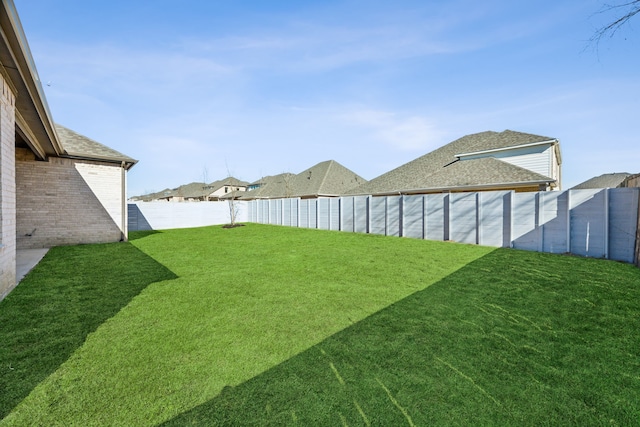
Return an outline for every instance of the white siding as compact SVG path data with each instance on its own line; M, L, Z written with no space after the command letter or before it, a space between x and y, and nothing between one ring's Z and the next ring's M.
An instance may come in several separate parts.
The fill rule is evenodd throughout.
M558 179L557 172L551 165L555 162L554 149L552 145L541 145L535 146L480 154L461 157L462 161L487 157L492 157L506 162L532 171L548 177Z

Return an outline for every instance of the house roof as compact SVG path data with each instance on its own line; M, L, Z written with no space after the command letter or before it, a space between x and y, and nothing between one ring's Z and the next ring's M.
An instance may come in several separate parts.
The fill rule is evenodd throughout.
M261 198L266 198L285 197L286 194L292 194L291 188L291 182L295 175L291 173L284 173L271 176L266 176L250 184L255 185L260 184L261 186L255 189L248 191L238 198L245 200L249 200Z
M628 173L624 172L622 173L613 173L605 174L591 178L571 188L572 190L583 189L613 188L621 187L626 179L633 174Z
M102 144L56 123L55 128L67 158L68 157L90 160L95 160L116 163L120 163L124 162L126 165L126 169L130 169L138 161Z
M244 199L267 198L333 196L343 195L349 190L367 181L334 160L328 160L317 164L296 175L287 173L265 178L256 182L264 184L256 189L249 191L240 198Z
M349 190L367 182L365 179L353 172L334 160L329 160L317 164L309 168L295 176L292 183L292 197L333 196L341 195Z
M249 185L248 181L243 181L234 177L227 177L213 182L208 186L215 187L212 192L217 190L225 186L240 186L245 187Z
M488 131L467 135L388 172L350 191L349 194L376 194L397 193L412 189L427 188L451 189L463 186L488 185L495 182L504 183L536 183L551 182L555 180L496 159L487 158L459 161L458 155L513 148L542 142L557 143L556 139L544 136L506 130L502 132Z
M211 186L203 182L193 182L188 184L182 185L173 190L170 195L163 197L165 198L174 196L188 198L200 198L206 196L212 192Z
M406 188L406 192L426 190L444 190L452 188L474 190L472 189L488 187L503 188L518 186L531 186L550 183L553 179L521 167L490 157L456 162L431 175L415 181L416 188Z
M157 192L144 195L136 196L131 197L131 200L135 200L148 201L157 200L163 198L170 197L176 189L171 189L167 188L158 192Z
M233 177L228 177L208 184L203 182L194 182L182 185L176 188L162 190L162 191L134 197L131 199L147 201L162 199L168 199L174 197L182 197L188 199L198 199L207 197L224 186L247 186L248 183Z

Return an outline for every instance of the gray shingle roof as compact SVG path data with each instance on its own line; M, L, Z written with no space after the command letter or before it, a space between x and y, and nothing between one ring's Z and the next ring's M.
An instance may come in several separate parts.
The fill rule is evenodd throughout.
M172 197L182 197L186 199L201 199L203 200L214 192L225 186L233 186L246 187L248 182L240 180L234 177L229 177L215 181L209 184L202 182L194 182L177 187L173 189L166 189L158 192L131 198L147 201L162 199L168 199Z
M134 159L89 138L56 123L55 127L60 141L67 155L75 158L79 158L89 160L98 160L119 163L124 161L127 165L127 169L134 165L138 161Z
M250 191L240 198L244 199L267 198L332 196L343 195L349 190L366 182L366 180L332 159L317 164L296 175L290 174L283 174L271 177L267 177L257 182L263 182L262 187Z
M410 189L427 188L449 188L473 185L489 185L496 180L503 183L529 182L536 181L552 182L554 180L496 159L489 161L480 161L470 160L458 161L456 155L499 149L515 147L534 143L556 140L549 137L506 130L501 132L488 131L467 135L388 172L348 192L350 194L381 194L405 191Z
M631 176L632 174L624 172L622 173L615 173L605 174L591 178L571 188L572 189L587 189L610 188L616 188L621 187L627 177Z
M263 198L287 197L286 194L292 194L291 187L291 182L295 175L291 173L283 173L272 176L266 176L252 183L253 185L260 184L262 185L258 188L248 191L238 198L245 200L249 200Z
M453 187L461 187L472 188L476 186L509 186L513 184L522 184L529 183L533 185L550 182L554 180L540 174L500 160L495 158L488 157L456 162L427 177L415 181L416 189L426 189L430 188L443 189Z
M293 197L330 196L342 195L349 190L367 182L366 180L332 159L317 164L295 176L293 180Z

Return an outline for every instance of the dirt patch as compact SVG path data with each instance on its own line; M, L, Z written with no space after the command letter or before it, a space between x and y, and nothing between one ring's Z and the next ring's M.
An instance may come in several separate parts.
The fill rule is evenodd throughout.
M223 228L232 228L241 227L245 225L246 224L226 224L221 227Z

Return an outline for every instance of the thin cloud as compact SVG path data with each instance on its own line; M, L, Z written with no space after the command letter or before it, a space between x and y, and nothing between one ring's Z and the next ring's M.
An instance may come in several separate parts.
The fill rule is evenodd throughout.
M442 138L444 134L432 121L424 117L412 115L404 116L396 113L372 110L362 110L348 113L343 116L344 120L367 129L372 138L379 140L396 149L407 151L427 150L436 147L443 142Z

